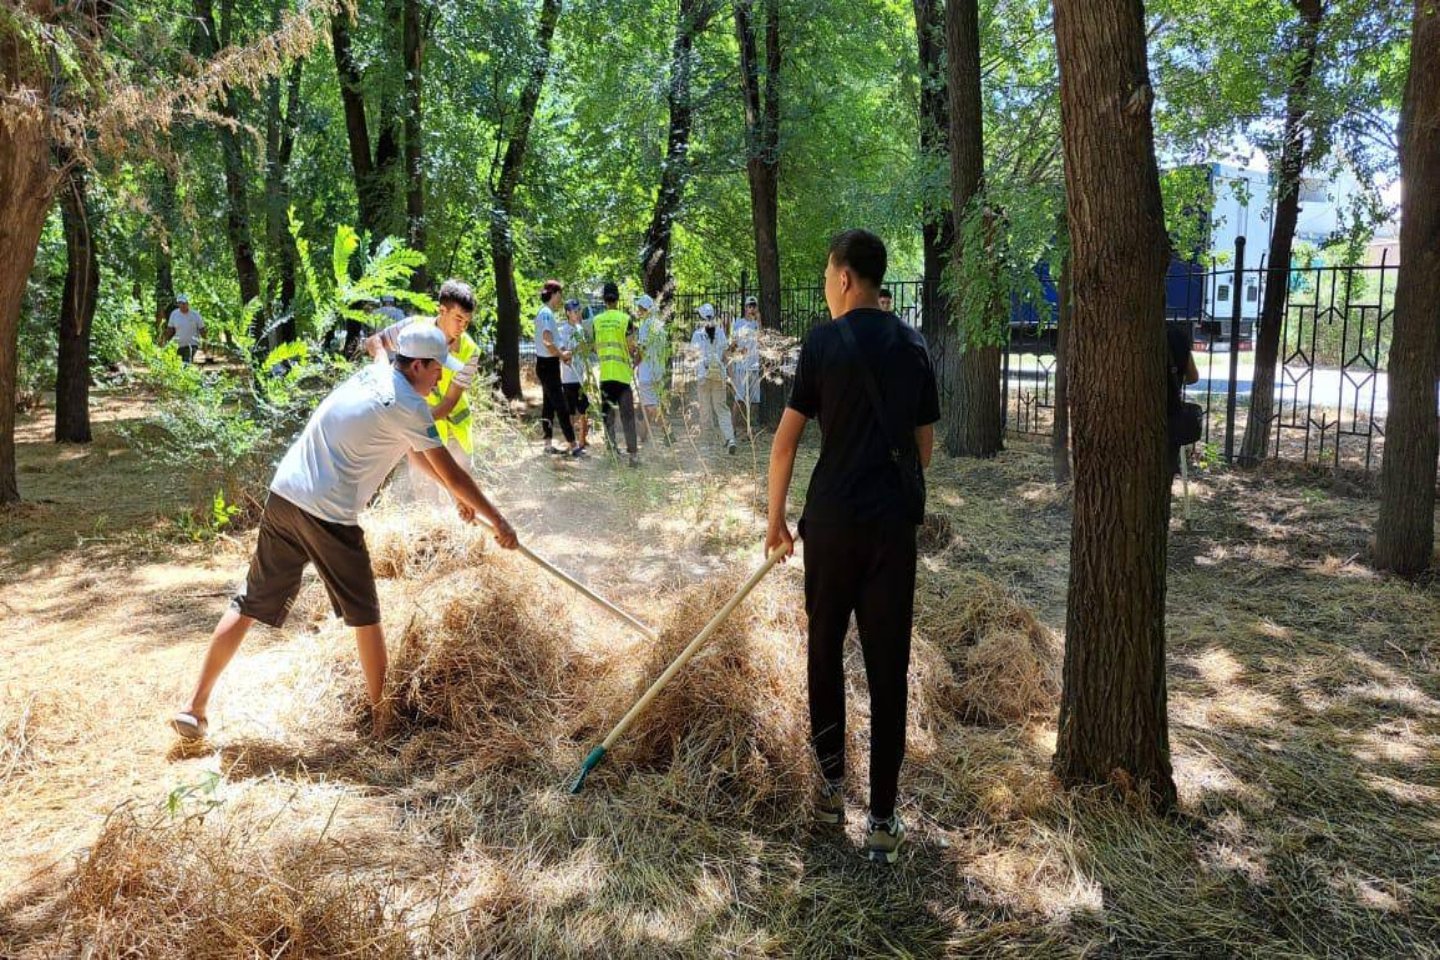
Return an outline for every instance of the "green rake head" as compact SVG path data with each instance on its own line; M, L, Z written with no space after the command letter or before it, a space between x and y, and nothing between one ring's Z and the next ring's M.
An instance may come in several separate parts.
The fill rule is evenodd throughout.
M588 775L602 760L606 754L606 748L601 745L594 748L586 758L576 778L572 784L569 792L573 795L578 794L582 791L584 783Z

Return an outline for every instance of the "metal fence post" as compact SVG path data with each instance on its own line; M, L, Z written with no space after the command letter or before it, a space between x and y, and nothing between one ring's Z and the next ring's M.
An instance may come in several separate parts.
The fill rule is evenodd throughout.
M1233 462L1234 446L1234 430L1236 414L1239 348L1242 302L1242 288L1246 239L1243 235L1237 237L1235 243L1235 271L1231 292L1233 303L1231 314L1229 343L1230 353L1230 373L1227 394L1225 445L1224 457L1227 462Z

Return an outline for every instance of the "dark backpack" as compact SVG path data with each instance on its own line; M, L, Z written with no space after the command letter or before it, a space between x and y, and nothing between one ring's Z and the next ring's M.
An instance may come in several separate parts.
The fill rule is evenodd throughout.
M906 519L917 525L924 523L926 500L926 486L913 431L903 431L903 435L897 436L888 428L884 407L870 366L865 361L850 327L850 322L847 318L837 322L842 337L861 373L882 435L886 440L890 458L898 471L901 499Z
M1200 405L1184 400L1184 385L1180 372L1175 363L1174 355L1167 357L1169 388L1167 395L1167 433L1170 446L1178 448L1198 442L1202 438L1204 410Z

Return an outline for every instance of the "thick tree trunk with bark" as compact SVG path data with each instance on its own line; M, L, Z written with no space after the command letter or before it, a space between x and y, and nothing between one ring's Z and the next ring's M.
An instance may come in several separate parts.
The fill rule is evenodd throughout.
M949 119L949 96L946 72L944 7L941 0L913 0L920 78L919 122L920 128L920 153L938 166L948 165ZM944 287L944 272L952 257L954 227L948 204L928 197L922 208L922 332L930 343L937 370L943 366L937 353L950 322L950 299Z
M1055 12L1074 298L1069 361L1074 450L1074 507L1061 709L1054 770L1064 784L1136 789L1164 809L1176 801L1168 745L1164 626L1170 477L1166 451L1164 301L1166 234L1153 142L1144 17L1140 0L1056 0Z
M60 177L51 165L51 145L47 137L44 115L39 111L18 114L0 126L0 234L0 505L19 501L15 448L15 403L18 374L18 333L28 277L36 256L39 240ZM12 33L0 33L0 82L7 91L21 88L36 91L38 103L45 103L49 93L50 66L37 60L29 43Z
M1063 259L1057 285L1058 311L1056 345L1054 416L1052 431L1052 462L1056 485L1062 485L1071 480L1068 354L1068 341L1072 324L1072 297L1070 288L1071 268L1068 250Z
M396 197L393 168L398 156L398 139L387 121L393 121L393 110L387 111L381 122L382 129L373 153L365 103L365 78L353 54L351 34L351 13L342 7L331 19L331 36L357 199L360 230L370 235L372 241L395 234Z
M693 119L691 84L694 68L694 44L697 36L707 28L716 8L712 0L680 0L675 37L672 49L670 84L668 90L669 125L665 158L662 166L660 183L650 223L647 229L641 253L642 285L646 293L659 300L663 309L673 291L670 274L670 254L674 222L681 206L685 184L689 174L688 151Z
M989 289L972 289L962 286L952 307L951 331L945 342L947 391L954 404L945 413L944 446L952 456L994 457L1003 447L1003 398L1001 392L1001 351L997 343L997 305ZM949 0L946 7L946 37L950 126L952 213L955 236L964 236L963 225L969 217L982 216L986 220L984 241L980 245L952 244L956 276L975 275L973 267L967 271L962 261L965 257L990 258L997 224L984 207L983 108L981 93L978 0Z
M402 58L406 71L404 124L404 159L406 178L406 240L410 249L425 252L427 239L425 216L425 180L422 119L423 67L426 25L422 16L420 0L404 0L402 11ZM427 267L423 264L411 275L411 290L424 292L430 283Z
M758 303L762 327L773 328L781 327L781 283L778 247L778 184L780 165L779 132L782 58L779 0L761 0L763 23L758 25L763 34L764 60L762 69L754 12L755 0L737 0L735 7L736 27L740 50L740 78L744 97L747 158L746 166L752 206L752 222L756 251L759 286Z
M266 152L266 230L268 243L278 266L269 278L269 325L281 320L272 333L279 342L288 342L296 338L296 328L292 312L297 288L298 251L289 230L288 211L290 204L289 170L299 118L303 61L295 61L285 81L285 110L281 110L281 78L272 78L267 89Z
M1376 530L1376 562L1378 567L1408 576L1423 573L1434 559L1437 458L1440 436L1437 424L1437 379L1440 369L1440 217L1440 69L1440 9L1430 0L1416 0L1410 52L1410 68L1402 110L1400 136L1400 168L1404 187L1400 230L1401 268L1396 289L1393 336L1389 357L1389 407L1381 482L1381 501Z
M92 439L89 412L90 360L91 330L98 297L100 269L96 236L98 224L87 198L87 175L82 167L76 166L60 190L60 202L67 257L67 268L63 287L58 324L58 352L55 390L56 394L54 436L55 442L88 443Z
M1287 296L1291 256L1298 219L1300 181L1307 162L1307 127L1316 61L1319 30L1324 11L1321 0L1292 0L1301 18L1298 35L1297 59L1288 85L1274 219L1266 263L1266 278L1261 313L1256 327L1254 371L1249 413L1238 457L1240 464L1252 465L1264 458L1268 449L1274 405L1275 375ZM1233 295L1241 296L1237 287Z
M550 67L553 38L561 7L561 0L543 0L536 32L536 49L532 69L513 115L515 124L509 131L502 161L490 184L491 208L489 213L492 267L494 271L497 300L496 352L500 365L500 389L508 399L521 397L519 350L520 308L513 272L514 238L511 222L514 199L528 145L529 135L545 80ZM507 134L503 128L496 132L501 138Z

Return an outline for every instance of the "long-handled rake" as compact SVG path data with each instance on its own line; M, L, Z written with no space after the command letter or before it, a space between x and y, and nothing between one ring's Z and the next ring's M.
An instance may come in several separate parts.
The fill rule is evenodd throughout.
M599 595L549 561L530 550L524 543L520 541L515 549L554 577L572 588L618 619L623 621L632 627L648 640L655 641L659 639L655 630L622 609ZM476 520L484 525L493 532L494 527L477 515Z
M570 789L570 794L579 794L588 774L598 766L607 753L670 680L689 662L714 632L780 560L785 554L785 547L776 547L769 555L766 560L684 649L615 726L600 744L589 753Z

